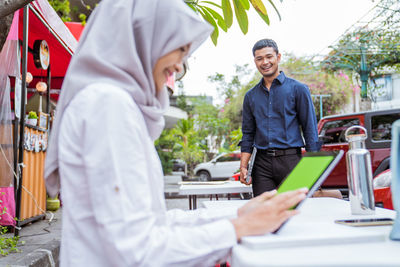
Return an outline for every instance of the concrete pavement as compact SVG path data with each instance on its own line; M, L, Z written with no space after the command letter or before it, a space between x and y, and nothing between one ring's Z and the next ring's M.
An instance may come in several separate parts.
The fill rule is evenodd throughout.
M11 253L6 256L0 256L0 266L6 266L15 267L20 266L45 267L50 266L48 267L58 266L59 251L61 235L61 209L53 213L54 217L50 222L51 214L46 214L46 219L33 222L23 226L19 233L21 242L22 241L26 244L18 246L20 252ZM13 236L15 234L9 233L4 236L7 237Z

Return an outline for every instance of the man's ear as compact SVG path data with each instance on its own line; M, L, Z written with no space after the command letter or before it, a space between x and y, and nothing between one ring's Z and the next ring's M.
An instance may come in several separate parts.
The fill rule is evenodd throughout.
M278 63L280 63L281 57L281 53L278 53L277 58Z

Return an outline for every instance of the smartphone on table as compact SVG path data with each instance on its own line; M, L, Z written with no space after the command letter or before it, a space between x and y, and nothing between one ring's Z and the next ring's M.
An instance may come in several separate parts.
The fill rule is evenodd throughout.
M389 218L366 218L364 219L357 219L339 220L335 220L335 223L351 226L357 227L366 226L376 226L391 225L394 223L393 219Z

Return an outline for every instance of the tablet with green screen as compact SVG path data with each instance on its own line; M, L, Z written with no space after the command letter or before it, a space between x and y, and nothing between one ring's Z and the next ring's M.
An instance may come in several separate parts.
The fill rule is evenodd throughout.
M282 182L279 186L277 190L278 194L281 193L305 187L309 189L307 196L308 197L312 196L316 190L320 187L340 160L344 153L341 149L340 151L325 152L310 152L303 154L302 158L295 167L289 174ZM294 207L292 208L297 208L305 200L303 200Z
M278 193L280 193L306 187L310 190L313 186L320 178L324 172L334 159L335 157L332 155L321 155L305 154L289 175L287 177L281 184L278 188Z

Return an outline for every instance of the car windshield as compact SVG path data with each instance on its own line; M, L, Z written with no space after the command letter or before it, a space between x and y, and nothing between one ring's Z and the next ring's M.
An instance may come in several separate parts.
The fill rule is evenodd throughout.
M218 160L215 161L220 162L235 161L239 161L240 159L240 154L230 153L231 154L226 154L216 159Z

